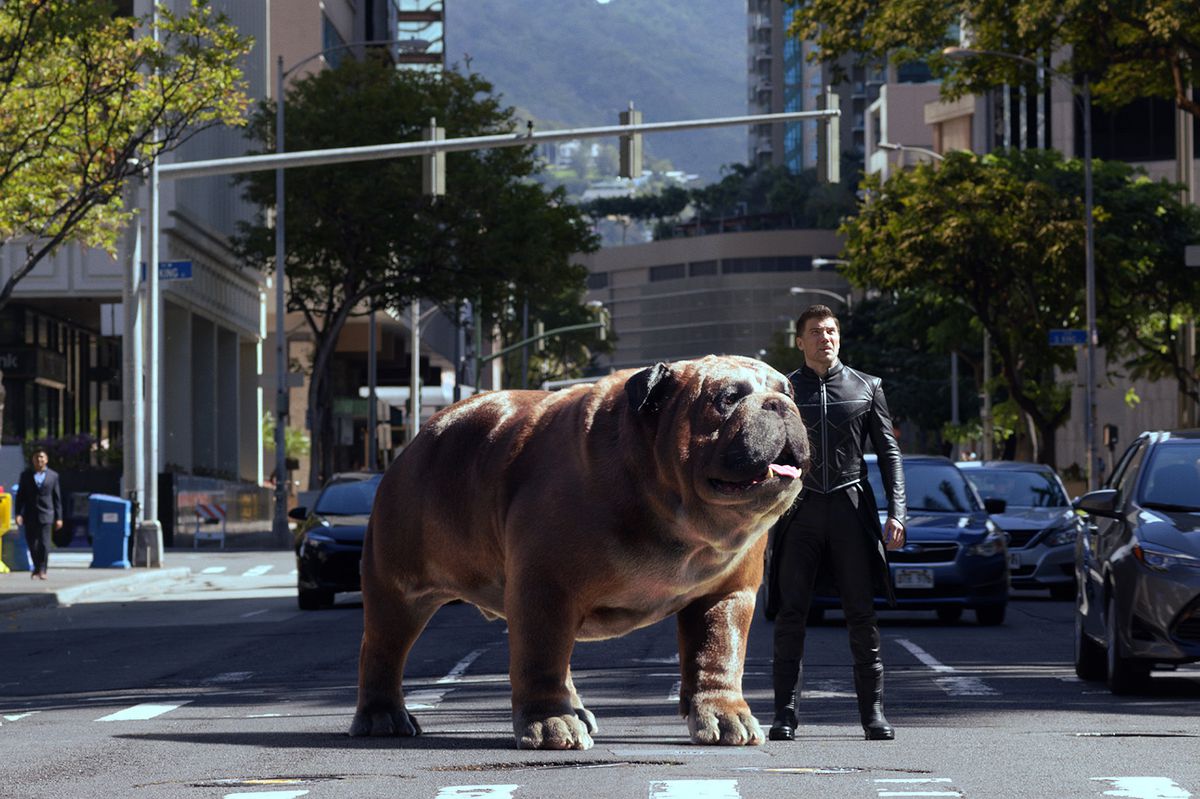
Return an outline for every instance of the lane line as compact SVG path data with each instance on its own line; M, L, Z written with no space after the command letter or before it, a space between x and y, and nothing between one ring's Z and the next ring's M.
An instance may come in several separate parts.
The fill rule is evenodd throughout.
M935 683L950 696L996 696L1000 693L979 678L971 676L950 676L933 679ZM896 639L898 643L925 665L936 673L943 674L958 674L958 669L942 663L929 653L918 645L907 639Z
M269 609L262 609L242 614L241 613L241 618L247 618L255 616L262 614L267 613Z
M513 784L508 785L479 785L443 786L434 799L512 799L513 793L521 786Z
M953 781L949 778L877 778L873 782L887 784L917 784L940 783L949 783Z
M1150 777L1093 777L1092 780L1097 781L1111 782L1116 790L1105 791L1103 795L1107 796L1126 797L1137 799L1188 799L1193 795L1169 778L1163 777Z
M249 679L253 676L254 672L250 671L235 671L229 672L221 673L202 682L202 684L208 685L215 684L225 684L245 681Z
M103 722L145 720L151 719L174 710L190 702L190 699L181 702L169 704L159 704L145 703L133 706L97 719L94 721Z
M432 710L441 702L445 694L452 689L448 687L441 689L425 689L406 695L405 703L407 710ZM473 651L461 660L443 677L438 679L435 684L450 686L461 681L461 677L474 661L487 651L488 647L484 647Z
M649 799L740 799L741 795L738 790L736 780L669 780L651 782L649 793Z
M225 572L228 568L224 566L215 566L206 568L201 571L202 574L219 574Z
M878 797L962 797L963 793L956 791L949 791L945 792L933 791L881 791L876 792Z
M308 794L309 790L265 791L232 793L224 795L223 799L261 799L268 796L272 799L297 799Z
M260 576L268 572L273 569L273 565L268 564L266 565L259 565L251 568L244 572L241 576L246 577L251 577Z
M4 720L12 722L28 717L40 712L41 711L30 711L28 712L3 716Z

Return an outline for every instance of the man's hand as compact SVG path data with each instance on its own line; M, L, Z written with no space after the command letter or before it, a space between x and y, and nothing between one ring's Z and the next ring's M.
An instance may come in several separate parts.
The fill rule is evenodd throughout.
M55 529L61 529L63 525L63 521L58 519L55 523Z
M23 519L22 515L18 514L16 517L16 523L18 527L20 527L24 525Z
M904 546L906 538L903 524L896 519L889 517L886 522L883 529L885 545L888 550L897 550Z

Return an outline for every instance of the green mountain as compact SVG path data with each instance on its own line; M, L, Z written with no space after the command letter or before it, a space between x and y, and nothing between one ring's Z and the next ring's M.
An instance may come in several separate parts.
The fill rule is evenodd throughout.
M557 128L617 124L617 115L632 101L647 122L743 115L746 111L746 9L738 0L450 0L446 1L445 48L447 63L467 66L490 80L508 104L528 110L541 124ZM705 180L717 180L722 164L745 163L748 137L745 125L645 137L646 155L670 160L677 169L700 174Z

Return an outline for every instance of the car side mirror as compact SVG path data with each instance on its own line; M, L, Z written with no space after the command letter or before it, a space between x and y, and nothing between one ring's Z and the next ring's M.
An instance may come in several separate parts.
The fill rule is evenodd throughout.
M294 520L301 521L307 518L308 512L307 508L301 506L297 506L288 511L288 517Z
M986 512L990 515L1003 514L1006 510L1007 504L1006 500L998 498L993 498L989 497L984 499L984 505Z
M1089 515L1114 518L1118 515L1116 511L1116 503L1117 491L1113 489L1100 489L1083 495L1074 501L1073 506Z

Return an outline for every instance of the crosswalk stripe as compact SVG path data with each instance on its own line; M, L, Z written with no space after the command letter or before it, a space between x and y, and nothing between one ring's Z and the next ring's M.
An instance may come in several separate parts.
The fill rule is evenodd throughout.
M669 702L678 702L680 698L680 694L682 682L680 681L675 681L668 695L667 700Z
M291 790L287 791L270 791L242 792L225 794L223 799L297 799L308 794L309 790Z
M1104 796L1129 797L1133 799L1188 799L1193 795L1169 778L1163 777L1144 777L1096 777L1090 778L1095 781L1111 782L1116 790L1105 791Z
M736 780L669 780L651 782L649 794L649 799L741 799Z
M201 574L219 574L225 572L228 568L224 566L214 566L212 567L208 567L202 570Z
M101 722L144 720L151 719L176 709L188 703L189 699L182 702L167 704L160 704L144 703L133 706L95 720Z
M963 676L948 676L937 678L933 681L949 695L954 696L987 696L998 695L997 691L977 677ZM906 639L897 639L897 642L930 669L941 674L955 674L958 670L951 666L942 663L918 645Z
M259 565L249 569L242 574L243 577L251 577L260 576L270 571L273 567L273 565L268 564L266 565Z

